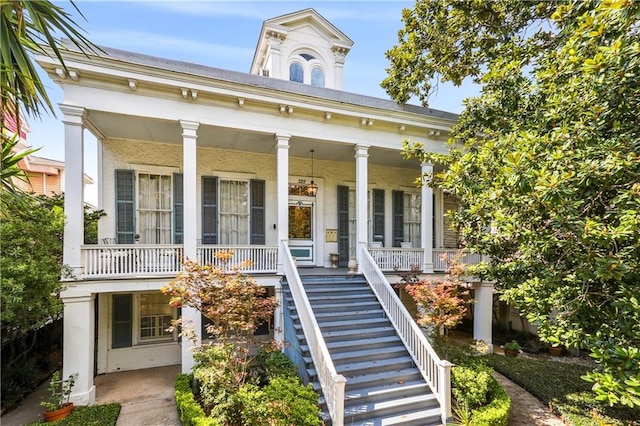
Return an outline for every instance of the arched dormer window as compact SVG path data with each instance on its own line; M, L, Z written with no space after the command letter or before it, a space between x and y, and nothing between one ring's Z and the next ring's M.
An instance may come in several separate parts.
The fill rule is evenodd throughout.
M325 87L325 77L324 73L322 69L318 67L314 67L312 70L311 75L311 85L317 87Z
M297 62L292 62L289 68L289 80L295 82L304 83L304 72L303 68L301 64Z

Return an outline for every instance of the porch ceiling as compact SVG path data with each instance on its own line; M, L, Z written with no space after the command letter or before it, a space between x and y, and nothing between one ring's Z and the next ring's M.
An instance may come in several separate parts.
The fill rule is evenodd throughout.
M155 119L147 117L139 117L103 112L91 111L88 115L89 129L107 139L129 140L182 145L182 129L178 122ZM201 125L198 130L198 146L205 147L213 147L226 150L235 150L265 154L276 154L276 142L273 134L239 129L205 125ZM347 162L354 161L354 144L342 144L315 139L292 136L290 142L289 157L310 158L310 150L315 150L314 155L315 160L342 161ZM403 168L418 169L420 164L415 160L405 160L399 151L384 148L372 147L369 151L368 162L372 164ZM288 131L283 128L283 134Z

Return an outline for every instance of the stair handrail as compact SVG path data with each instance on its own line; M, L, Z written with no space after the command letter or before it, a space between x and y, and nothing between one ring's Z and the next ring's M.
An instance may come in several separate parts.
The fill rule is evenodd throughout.
M422 331L415 322L368 251L366 244L360 243L359 248L360 268L370 286L414 361L431 390L436 395L442 411L442 422L447 425L451 420L451 368L453 364L446 360L441 360Z
M344 399L346 379L343 375L338 374L330 355L329 351L318 324L303 286L287 241L282 241L283 263L284 271L299 318L309 349L331 418L333 426L344 426Z

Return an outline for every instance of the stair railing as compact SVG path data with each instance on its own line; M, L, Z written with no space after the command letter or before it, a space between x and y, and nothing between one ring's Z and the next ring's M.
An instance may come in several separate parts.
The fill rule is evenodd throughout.
M333 426L344 426L344 399L346 378L338 373L334 365L303 286L287 242L283 240L282 245L284 271L296 308L299 318L310 352L332 421Z
M449 361L440 359L422 331L415 322L370 254L365 244L359 244L359 250L360 268L366 279L382 306L391 322L430 388L437 398L442 411L442 422L447 425L451 420L451 369L452 365Z

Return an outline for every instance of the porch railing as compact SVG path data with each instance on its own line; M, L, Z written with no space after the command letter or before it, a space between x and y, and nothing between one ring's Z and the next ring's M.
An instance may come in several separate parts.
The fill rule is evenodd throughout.
M174 276L182 270L183 252L183 245L154 245L131 244L127 245L82 245L83 273L83 278L111 278L141 276ZM201 263L215 263L230 269L235 266L246 266L241 269L246 273L275 273L277 269L277 246L212 246L202 245L197 247L197 260ZM216 259L215 253L229 252L230 256L228 262L221 262Z
M344 397L346 380L344 376L338 374L332 360L301 281L287 242L283 240L281 244L283 249L283 263L285 275L294 301L299 318L309 349L332 421L333 426L344 426Z
M360 268L397 332L432 391L436 395L441 407L443 425L451 420L451 370L452 364L446 360L440 359L391 286L369 252L365 244L360 244L359 249Z
M457 249L445 249L439 248L437 249L433 248L433 259L434 271L446 271L448 268L448 263L452 261L456 256L459 250ZM468 265L474 265L478 264L483 260L483 256L477 254L465 252L460 259L461 263Z
M212 263L225 268L241 267L245 265L241 270L246 273L275 273L277 270L277 254L278 250L276 246L222 246L200 245L197 248L197 259L200 264ZM222 262L215 256L224 254L229 252L230 256L227 262Z
M405 271L410 271L413 267L422 268L424 252L424 250L420 248L401 248L395 247L387 248L369 247L368 249L373 259L382 271L392 271L396 270Z

